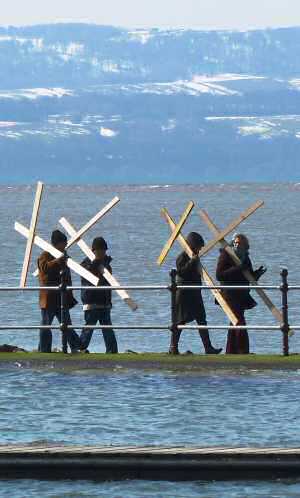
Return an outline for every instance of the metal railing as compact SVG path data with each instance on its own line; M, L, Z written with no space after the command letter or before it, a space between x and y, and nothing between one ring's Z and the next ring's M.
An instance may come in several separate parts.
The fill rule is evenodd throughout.
M284 268L280 273L281 279L281 285L250 286L240 285L217 285L213 286L201 285L178 285L176 281L177 271L173 268L170 273L170 285L148 285L104 286L93 287L93 291L115 290L162 291L168 290L171 294L170 310L171 312L171 324L161 325L113 325L113 328L117 330L163 330L174 331L174 329L183 330L198 330L207 329L208 325L177 325L176 308L176 294L178 289L202 290L223 289L248 289L276 290L281 292L281 301L282 323L274 325L209 325L210 329L223 330L277 330L282 332L283 342L283 355L289 355L289 335L292 330L300 330L300 326L295 326L291 327L289 323L288 302L288 291L293 291L300 290L300 286L289 286L288 281L288 270ZM64 334L67 330L79 328L84 330L95 329L112 329L111 325L68 325L67 320L67 292L71 290L91 290L91 286L68 286L67 284L65 271L61 271L61 281L59 286L46 286L42 287L38 286L28 287L0 287L0 292L28 292L44 290L60 293L60 325L0 325L0 330L59 330Z

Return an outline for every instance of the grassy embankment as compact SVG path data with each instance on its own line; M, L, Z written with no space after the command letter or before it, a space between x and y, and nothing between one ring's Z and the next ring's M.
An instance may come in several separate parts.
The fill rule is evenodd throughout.
M116 355L111 355L96 353L87 354L67 355L60 353L43 354L39 353L0 353L0 366L14 365L32 368L37 367L50 366L60 368L113 368L119 366L126 368L143 369L176 369L186 370L218 369L259 369L263 370L276 369L300 369L300 355L296 354L286 357L279 355L258 355L254 354L246 355L186 355L174 356L163 353L154 353L128 354L124 353Z

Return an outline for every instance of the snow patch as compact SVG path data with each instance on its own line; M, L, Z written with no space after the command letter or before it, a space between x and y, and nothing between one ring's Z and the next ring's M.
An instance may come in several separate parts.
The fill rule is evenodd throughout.
M32 88L30 89L23 89L12 91L0 91L0 98L7 99L19 100L25 98L31 100L35 100L41 97L53 97L60 98L64 96L70 96L74 95L74 91L62 88Z
M115 137L120 133L116 131L108 128L102 127L100 129L100 135L103 137L107 138L111 138Z

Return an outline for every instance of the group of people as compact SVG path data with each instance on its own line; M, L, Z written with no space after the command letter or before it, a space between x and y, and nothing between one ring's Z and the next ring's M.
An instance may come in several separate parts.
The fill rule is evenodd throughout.
M103 274L105 268L112 273L111 263L112 259L107 253L108 248L107 243L103 237L97 237L93 240L92 249L95 257L93 261L86 257L82 262L82 266L99 278L99 286L108 286L105 290L98 291L82 277L81 282L82 288L81 293L85 324L92 328L82 330L80 336L71 327L62 332L62 351L67 354L69 346L72 353L87 352L93 333L92 326L98 324L106 326L102 331L107 353L117 353L118 349L116 337L112 327L111 316L112 300L109 285ZM204 328L199 328L199 333L206 354L219 354L223 348L215 348L211 343L207 327L206 313L200 288L195 289L176 289L176 319L172 329L169 353L177 356L181 330L177 327L195 321ZM225 249L221 250L216 269L216 277L219 282L227 286L248 286L249 283L243 272L247 269L257 281L265 273L266 268L262 266L254 272L249 255L249 242L245 234L235 234L232 243L232 248L241 262L238 266ZM62 270L64 273L65 281L68 286L72 285L70 271L66 263L68 257L65 251L67 244L67 237L59 230L52 231L51 242L54 247L63 253L61 257L55 258L45 250L38 259L39 279L41 287L56 287L60 285ZM187 241L193 252L192 259L184 252L179 255L176 261L178 286L202 286L200 258L199 253L204 245L204 238L198 232L192 232L187 236ZM249 287L245 289L222 289L222 295L238 319L238 325L242 326L246 325L245 316L245 311L252 308L257 304L250 294ZM56 290L40 289L41 325L50 326L55 318L61 323L61 311L60 292ZM249 337L246 329L228 330L226 350L226 354L249 354ZM42 327L40 331L39 352L48 353L52 351L52 331ZM65 321L70 327L72 323L69 310L77 304L71 290L66 290Z

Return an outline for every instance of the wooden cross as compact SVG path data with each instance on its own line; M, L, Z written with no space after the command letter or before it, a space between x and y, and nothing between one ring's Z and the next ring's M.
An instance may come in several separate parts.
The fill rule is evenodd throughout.
M24 258L20 281L20 287L24 288L26 285L29 267L32 253L33 241L35 234L38 218L40 206L43 190L43 182L38 182L32 214L29 232L29 236L27 240L27 243Z
M71 238L67 243L66 250L70 248L73 244L77 243L84 234L91 228L121 200L117 197L114 197L109 203L105 205L103 209L101 210L83 226L80 230L73 234ZM34 273L34 276L38 276L39 270L38 272L38 268Z
M69 257L66 262L67 266L76 273L88 281L95 286L97 286L100 280L93 274L84 268L79 264ZM54 258L58 258L63 257L64 253L60 251L40 237L35 235L33 239L33 244L39 247L43 250L49 252ZM30 236L30 231L26 227L19 223L15 221L15 230L28 239Z
M221 246L230 256L232 260L235 265L240 265L241 261L236 254L230 245L228 244L223 235L224 231L221 232L219 228L215 225L208 215L206 211L200 210L199 214L208 227L219 240L218 241ZM253 290L255 290L261 298L265 304L279 323L282 324L283 320L282 314L280 310L276 307L267 295L263 289L257 288ZM259 285L251 273L247 270L243 270L243 274L250 284L257 286Z
M173 240L173 244L177 238L180 244L189 257L192 258L194 254L193 251L181 233L177 229L178 227L172 219L165 208L161 212L168 223L173 233L177 230L177 236ZM213 295L229 319L234 325L238 325L238 318L225 300L220 290L216 289L210 289ZM210 276L206 269L200 263L199 271L205 282L207 286L213 287L215 284L213 280ZM172 244L169 248L169 251L172 246ZM158 261L162 259L159 257Z
M121 298L133 311L137 310L138 306L125 290L117 289L116 292ZM92 261L95 259L95 255L90 248L82 238L76 240L78 245L86 256ZM76 234L78 234L73 226L69 223L67 219L63 217L59 221L70 237L74 238ZM108 281L111 286L116 287L120 285L115 277L104 267L103 277Z

